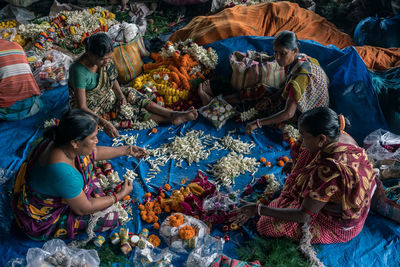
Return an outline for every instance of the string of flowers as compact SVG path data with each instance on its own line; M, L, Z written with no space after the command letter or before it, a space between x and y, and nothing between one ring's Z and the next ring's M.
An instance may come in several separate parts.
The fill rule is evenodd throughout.
M227 0L225 3L224 7L232 7L237 5L244 6L248 6L258 4L264 2L275 2L278 0Z
M144 64L143 68L145 74L136 78L132 84L134 88L142 92L156 95L158 103L176 110L184 110L190 107L193 101L190 100L192 91L192 87L191 80L196 79L206 80L205 76L216 67L218 60L218 56L213 48L205 49L189 40L177 43L167 42L159 53L152 53L151 57L156 62Z
M106 32L111 25L118 23L115 19L115 15L102 7L96 7L80 11L63 11L52 17L48 17L37 23L33 23L19 26L18 30L24 39L28 40L32 40L34 49L40 53L40 50L46 50L51 47L54 42L61 46L71 49L81 46L83 39L95 32L102 31Z

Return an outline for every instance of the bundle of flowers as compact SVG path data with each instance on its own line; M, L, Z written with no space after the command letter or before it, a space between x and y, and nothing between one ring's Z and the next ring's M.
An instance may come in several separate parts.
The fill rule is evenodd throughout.
M18 30L24 39L28 40L32 40L34 47L39 50L46 50L51 47L54 42L61 46L71 49L77 48L81 46L82 42L87 36L99 31L107 32L109 26L118 23L114 18L114 14L103 8L99 7L97 7L79 11L62 11L53 17L49 17L37 23L33 23L19 26Z
M232 7L238 5L244 6L248 6L258 4L264 2L275 2L278 0L227 0L225 3L225 7Z
M146 64L143 67L145 74L136 78L133 82L133 87L136 89L146 93L155 94L158 103L176 110L184 110L192 105L191 97L193 88L191 81L195 79L205 80L205 76L217 66L218 58L216 51L210 48L206 49L189 40L177 43L167 42L159 53L153 53L151 56L155 62Z

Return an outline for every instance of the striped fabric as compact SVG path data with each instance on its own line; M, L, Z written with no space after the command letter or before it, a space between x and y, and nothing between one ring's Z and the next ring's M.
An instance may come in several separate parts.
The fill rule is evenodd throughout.
M140 56L148 55L148 53L144 46L143 41L139 34L138 37L128 43L121 43L114 48L112 58L118 73L118 81L123 84L130 82L142 72L143 61Z
M29 98L35 95L39 95L40 91L31 71L24 51L21 46L16 43L0 39L0 108L6 108L12 106L15 102Z
M243 53L236 51L230 55L230 62L232 69L231 85L239 91L248 88L253 88L260 84L266 87L280 88L286 78L286 76L284 68L279 66L276 61L271 59L267 54L250 51Z

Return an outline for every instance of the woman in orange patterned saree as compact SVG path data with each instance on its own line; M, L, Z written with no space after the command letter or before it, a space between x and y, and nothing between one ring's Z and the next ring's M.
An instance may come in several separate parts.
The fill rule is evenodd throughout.
M325 244L346 242L358 235L362 229L370 207L371 200L375 187L375 173L363 148L358 147L355 141L343 131L347 122L342 115L338 115L332 110L326 107L321 107L305 112L299 119L298 123L301 136L300 144L293 147L291 153L294 162L284 167L283 172L291 172L285 182L281 195L267 206L251 203L247 203L239 209L234 221L239 224L243 224L251 217L258 214L260 218L257 224L257 230L262 235L272 237L286 237L294 239L301 239L301 224L308 222L312 236L311 243L320 243Z

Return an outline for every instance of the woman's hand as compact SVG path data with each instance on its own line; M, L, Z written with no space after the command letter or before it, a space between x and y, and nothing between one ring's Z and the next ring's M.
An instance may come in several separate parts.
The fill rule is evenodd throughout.
M118 200L120 200L127 195L130 194L133 189L133 185L131 180L129 179L125 179L124 183L122 185L121 190L122 191L118 192Z
M257 126L256 122L251 122L247 124L245 130L246 134L251 135L253 131L254 130L259 127Z
M118 105L121 107L127 104L127 101L124 95L123 94L119 97L118 101Z
M119 137L119 135L118 131L111 122L107 121L103 124L103 126L104 130L107 135L113 138Z
M147 157L147 151L145 149L135 146L127 146L127 155L132 156L136 158L143 158Z
M293 166L293 161L290 161L286 162L281 171L281 174L289 175L291 173Z
M244 201L242 201L242 203L246 203L241 207L232 211L231 213L236 213L236 215L235 216L231 218L231 222L235 223L240 226L244 224L252 217L256 215L257 215L256 205L257 204Z

